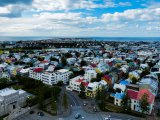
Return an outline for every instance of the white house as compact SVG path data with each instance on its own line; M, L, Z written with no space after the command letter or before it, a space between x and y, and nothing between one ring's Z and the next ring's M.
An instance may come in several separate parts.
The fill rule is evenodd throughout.
M29 72L30 68L22 68L20 71L21 74L25 74Z
M97 74L95 71L96 70L88 70L86 71L85 72L84 77L85 81L90 82L90 81L92 78L96 78Z
M77 76L77 77L70 79L69 83L69 87L73 90L78 92L82 91L80 89L80 85L82 84L86 87L87 87L89 83L87 81L86 83L83 76Z
M146 94L147 94L148 98L149 108L148 106L149 110L149 111L145 113L147 114L151 114L154 104L155 97L150 91L146 89L142 89L138 91L137 90L129 89L127 91L127 94L131 100L131 110L133 110L138 112L142 112L140 105L140 101L143 95Z
M114 97L114 104L120 106L121 106L121 102L125 94L126 89L126 85L130 84L128 83L130 82L124 80L122 81L118 84L114 84L114 85L113 89L117 92L116 93L111 95Z
M23 107L25 105L26 101L26 100L28 96L26 92L22 90L15 90L11 88L7 88L0 90L0 116L2 116L8 114L15 109L19 107Z

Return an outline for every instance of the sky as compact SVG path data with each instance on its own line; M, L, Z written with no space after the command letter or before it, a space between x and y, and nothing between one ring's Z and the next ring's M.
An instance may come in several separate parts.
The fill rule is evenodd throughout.
M0 36L40 36L71 37L95 37L93 36L100 37L160 37L160 0L0 0Z

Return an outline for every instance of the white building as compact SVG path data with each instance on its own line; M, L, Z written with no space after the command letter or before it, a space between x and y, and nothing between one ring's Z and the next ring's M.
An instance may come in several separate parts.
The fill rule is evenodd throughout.
M85 82L84 77L80 76L77 76L77 77L70 79L69 84L69 86L72 90L80 92L80 87L81 83L86 87L88 84L88 82Z
M69 78L70 74L71 76L71 71L70 71L66 69L61 69L54 72L44 71L43 68L32 68L29 73L29 77L34 78L32 79L40 80L45 84L51 85L56 84L60 81L64 81L62 82L66 84L68 82Z
M131 100L131 110L137 111L138 112L142 112L140 105L140 101L143 95L146 94L147 94L148 98L148 102L149 104L148 108L149 108L148 112L145 113L147 114L151 114L151 113L153 109L155 97L151 92L146 89L138 90L140 91L128 89L127 92L128 95Z
M23 107L25 105L27 97L28 97L26 92L22 90L15 90L11 88L6 88L1 90L0 91L0 116L2 116L8 114L15 109L19 107Z
M126 89L126 85L127 85L130 83L124 80L122 81L118 84L114 84L114 85L113 89L117 92L114 94L112 94L114 98L114 104L120 106L121 106L121 102L125 94Z
M96 74L95 70L87 70L84 75L84 77L85 81L90 82L90 81L92 78L96 78L97 76L97 72Z
M89 83L86 89L86 96L91 97L95 97L96 95L97 90L99 87L99 82L92 82L94 83Z

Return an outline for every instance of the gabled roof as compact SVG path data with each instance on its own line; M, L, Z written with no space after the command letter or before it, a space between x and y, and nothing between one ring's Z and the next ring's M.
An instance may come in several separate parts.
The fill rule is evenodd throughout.
M154 101L155 97L148 89L143 89L139 91L138 96L139 101L143 95L146 94L148 95L148 101L151 105Z
M135 99L137 100L138 95L138 91L131 90L127 90L127 95L130 97L128 98Z
M127 90L127 93L128 95L131 99L140 100L144 94L147 94L148 96L148 100L149 104L152 104L154 101L155 97L150 91L146 89L143 89L139 91L129 90Z

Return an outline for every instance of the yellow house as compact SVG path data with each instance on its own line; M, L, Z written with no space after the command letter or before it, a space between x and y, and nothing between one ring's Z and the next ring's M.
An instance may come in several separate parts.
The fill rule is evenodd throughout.
M86 89L86 96L94 98L96 95L97 89L98 91L99 83L97 82L92 82L94 83L89 83Z

